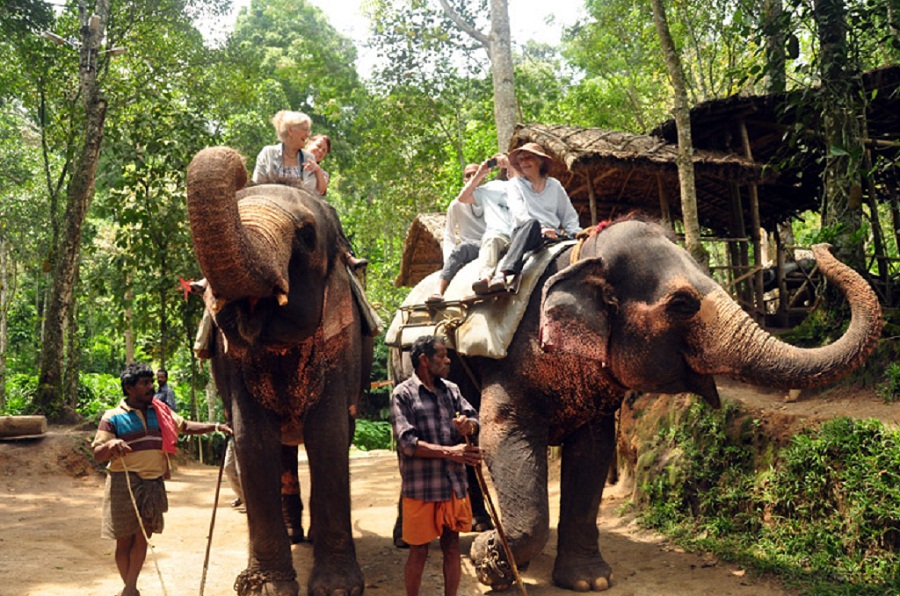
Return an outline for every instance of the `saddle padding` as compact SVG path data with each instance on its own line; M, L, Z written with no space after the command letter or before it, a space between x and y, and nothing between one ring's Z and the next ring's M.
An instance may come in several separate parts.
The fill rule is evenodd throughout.
M492 295L483 300L472 302L472 283L478 279L480 265L477 260L466 264L451 281L444 295L445 304L435 307L425 304L425 300L437 291L440 271L430 274L412 289L395 316L385 336L385 345L407 350L420 335L441 335L445 337L450 348L465 356L478 356L499 359L505 358L510 344L527 307L529 299L545 269L561 251L573 245L574 240L554 244L530 254L525 262L518 294L503 293Z

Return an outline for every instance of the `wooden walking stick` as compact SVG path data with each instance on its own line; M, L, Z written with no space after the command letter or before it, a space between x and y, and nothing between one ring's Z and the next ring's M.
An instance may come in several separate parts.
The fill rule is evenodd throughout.
M215 522L218 502L226 454L229 444L230 436L226 434L224 449L218 472L218 480L216 486L214 501L207 543L201 578L201 583L199 591L199 596L203 596L208 568L208 564L210 556L211 544Z
M477 466L473 466L475 471L478 482L485 499L488 505L489 513L501 542L502 547L509 563L515 580L520 592L523 596L527 596L527 591L519 573L515 560L491 497L486 484L481 464L480 462ZM467 446L472 446L469 436L464 435Z

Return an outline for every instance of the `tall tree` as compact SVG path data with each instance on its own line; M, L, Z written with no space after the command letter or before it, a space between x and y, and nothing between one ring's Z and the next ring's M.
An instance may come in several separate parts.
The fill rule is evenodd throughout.
M101 92L98 80L98 69L106 66L98 58L100 43L105 34L110 11L109 0L98 0L93 14L82 7L80 16L81 32L79 79L79 91L83 100L85 129L82 143L66 193L65 229L55 252L52 274L52 283L46 314L39 388L35 403L38 410L57 418L63 415L61 406L65 401L62 393L65 331L68 313L72 305L75 275L81 244L82 227L93 196L96 171L102 142L107 103Z
M489 0L491 17L489 33L484 33L478 29L451 6L447 0L439 0L444 11L458 27L484 47L490 60L494 94L494 113L497 132L498 151L507 151L515 129L517 109L514 71L508 9L508 0Z
M850 58L847 36L846 10L843 0L814 0L813 14L817 26L820 54L822 118L826 147L824 181L825 196L827 201L823 215L823 226L831 230L839 258L859 271L865 270L864 236L861 232L863 186L859 175L864 151L859 120L860 108L859 72Z
M673 115L677 126L678 146L677 160L680 188L681 204L685 235L685 247L698 263L708 267L709 255L700 239L700 230L698 214L693 159L693 146L691 130L690 112L681 61L670 32L662 0L651 0L654 18L674 94L674 102Z

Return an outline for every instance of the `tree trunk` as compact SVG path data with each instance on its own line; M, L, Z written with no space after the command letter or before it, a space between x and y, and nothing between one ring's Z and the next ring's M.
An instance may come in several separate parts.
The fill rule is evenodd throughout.
M783 93L786 88L786 50L785 45L786 41L785 32L782 26L783 9L782 0L762 0L763 8L763 23L765 38L766 62L766 74L765 85L767 93Z
M697 206L694 168L692 159L693 151L689 106L681 62L670 33L662 0L651 0L655 24L660 41L674 93L674 102L673 115L677 126L678 146L677 160L686 248L695 260L704 268L708 267L709 255L700 240L700 231Z
M102 139L107 103L101 95L97 78L97 53L109 12L109 0L99 0L95 8L100 18L99 27L92 28L90 15L83 11L81 17L83 35L79 73L85 109L85 136L66 193L67 202L63 235L56 250L56 258L52 268L52 283L47 307L39 386L35 401L36 409L53 419L61 415L64 403L62 369L66 320L74 297L75 268L80 252L83 223L93 196L96 171Z
M0 237L0 410L4 409L6 404L6 380L8 336L7 332L8 310L12 295L9 285L10 281L8 240Z
M516 121L516 100L508 7L508 0L490 0L491 16L491 29L489 50L492 66L492 75L494 98L495 121L497 130L498 150L502 152L507 152L515 129Z
M126 273L126 288L124 298L125 305L124 312L124 319L125 327L124 331L125 351L125 358L126 364L134 362L135 350L133 312L133 297L134 299L132 284L133 276L130 271Z
M66 356L64 374L64 389L63 393L65 402L68 407L68 414L77 419L78 387L80 364L80 345L78 337L77 308L77 300L72 300L67 317L65 348ZM77 284L79 273L79 267L76 263L75 280L73 286Z
M463 31L483 46L487 52L491 65L494 99L495 122L497 130L498 148L501 152L509 151L509 144L514 132L517 114L517 105L514 80L514 67L512 57L508 7L508 0L490 0L491 20L491 31L489 36L476 29L456 12L446 0L438 0L446 15Z
M843 0L814 0L814 13L820 45L820 67L822 83L822 115L826 149L824 180L825 199L828 204L822 226L832 229L837 258L858 271L865 270L865 255L862 235L858 233L862 217L862 184L859 176L864 148L861 139L856 83L859 79L857 69L851 67L847 43L847 27Z
M216 398L217 396L216 389L214 381L211 379L206 383L205 392L207 408L207 421L215 421Z

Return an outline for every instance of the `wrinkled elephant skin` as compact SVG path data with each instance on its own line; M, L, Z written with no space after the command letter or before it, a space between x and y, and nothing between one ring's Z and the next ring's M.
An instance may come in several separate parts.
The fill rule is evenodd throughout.
M694 392L715 407L719 400L712 375L721 374L766 386L803 387L832 383L861 364L876 344L882 325L878 301L864 280L831 257L824 247L815 248L821 272L844 292L853 309L853 322L843 337L829 346L807 351L783 344L760 329L659 225L632 219L617 222L586 239L577 263L569 264L571 250L561 254L545 273L531 299L505 360L469 359L470 368L481 385L481 444L496 487L503 524L518 565L525 565L542 551L548 538L547 446L562 445L561 495L557 553L552 579L558 586L578 591L603 590L610 586L612 571L600 554L596 519L615 440L614 414L629 390L666 393ZM505 560L497 550L494 532L478 535L470 551L483 583L501 585L511 583L496 562Z
M189 211L195 254L209 285L205 301L215 310L217 333L211 368L219 391L233 418L236 450L247 512L249 535L249 567L239 575L235 587L239 594L299 594L289 540L282 517L281 492L281 426L301 428L308 456L312 485L309 505L311 518L328 521L316 526L312 571L307 588L309 594L362 594L365 585L357 560L351 530L348 446L351 439L348 412L360 395L367 355L358 312L351 295L349 275L338 251L339 224L332 208L305 191L277 184L246 187L246 172L242 158L232 149L220 147L201 151L189 165L187 182Z

